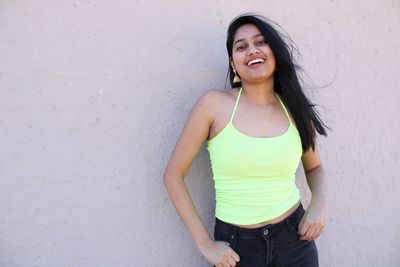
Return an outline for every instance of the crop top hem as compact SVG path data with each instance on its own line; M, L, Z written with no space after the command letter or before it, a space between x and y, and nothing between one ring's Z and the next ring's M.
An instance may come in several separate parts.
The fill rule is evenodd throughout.
M301 198L299 194L296 198L291 199L284 205L278 207L273 213L268 213L267 215L257 216L259 217L245 218L241 219L236 217L232 221L232 218L228 217L226 217L220 214L216 214L215 217L224 222L233 224L244 225L249 225L256 224L275 219L282 215L299 202Z

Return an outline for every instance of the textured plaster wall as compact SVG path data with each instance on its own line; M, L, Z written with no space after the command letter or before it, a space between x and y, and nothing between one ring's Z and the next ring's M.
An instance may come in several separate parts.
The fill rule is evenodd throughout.
M257 11L278 22L294 38L304 56L300 61L318 89L307 87L306 92L317 105L322 117L333 130L327 138L319 138L321 158L329 177L329 220L324 233L317 241L322 266L400 266L400 238L399 225L400 181L398 171L400 152L399 144L400 60L400 4L397 0L265 1L129 1L125 0L71 1L21 1L1 0L0 8L0 266L97 266L208 266L196 248L168 198L162 180L164 168L188 113L198 97L209 88L224 88L227 65L227 58L224 44L227 25L234 16L247 11ZM214 194L208 155L204 144L186 179L194 201L203 221L211 233L213 228ZM309 198L300 164L297 176L305 204Z

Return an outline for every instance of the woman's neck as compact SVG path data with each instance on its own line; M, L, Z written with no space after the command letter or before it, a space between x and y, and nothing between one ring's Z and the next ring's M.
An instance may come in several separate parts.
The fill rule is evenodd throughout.
M250 83L242 82L242 86L243 90L242 95L243 95L252 103L259 105L265 106L271 104L276 103L276 98L274 88L274 84L273 80L261 83Z

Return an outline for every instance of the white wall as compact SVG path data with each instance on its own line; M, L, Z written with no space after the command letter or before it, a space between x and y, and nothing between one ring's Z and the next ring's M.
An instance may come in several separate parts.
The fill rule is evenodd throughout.
M400 53L400 4L397 0L346 1L342 0L306 1L143 1L110 0L88 1L20 1L2 0L0 7L0 266L209 266L198 251L168 198L162 180L164 168L188 113L198 97L207 89L224 87L227 65L225 34L229 21L241 12L256 11L278 22L294 39L303 55L302 64L317 86L333 83L326 88L306 89L306 93L318 104L323 120L335 130L326 138L319 138L321 157L329 177L329 221L324 233L317 241L322 266L400 266L400 213L396 210L400 201L398 168L400 155L399 140L399 109L400 93L398 84ZM186 180L202 219L211 233L213 229L214 195L208 155L204 146L194 163ZM304 186L304 175L299 167L298 176L306 204L308 193Z

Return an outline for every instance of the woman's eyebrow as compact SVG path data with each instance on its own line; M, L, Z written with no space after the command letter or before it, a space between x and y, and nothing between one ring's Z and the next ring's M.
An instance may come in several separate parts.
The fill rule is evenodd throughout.
M238 40L234 42L234 45L238 44L237 43L245 40L243 37L242 39L238 39ZM253 39L259 36L263 36L263 34L259 33L261 34L257 34L251 37L253 38Z

